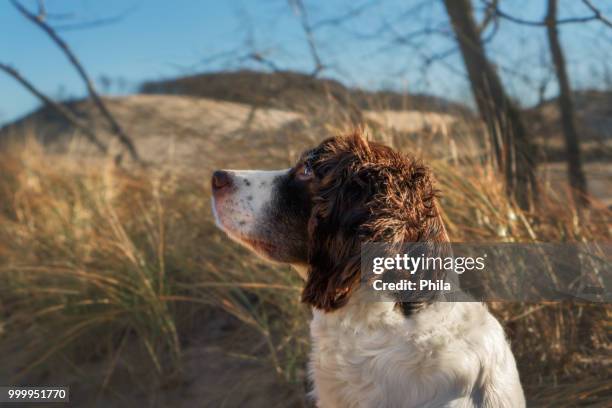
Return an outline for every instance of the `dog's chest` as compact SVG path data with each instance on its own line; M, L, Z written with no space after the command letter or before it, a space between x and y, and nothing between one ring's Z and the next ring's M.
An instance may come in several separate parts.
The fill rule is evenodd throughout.
M399 327L394 327L393 322L365 321L358 318L336 318L317 313L311 324L312 350L310 365L310 372L314 385L314 394L321 407L354 407L395 406L398 401L414 398L411 388L418 385L409 381L424 362L425 354L420 351L418 345L412 343L399 333ZM401 319L401 316L387 316L383 314L376 319Z
M342 315L325 314L316 311L311 325L312 351L310 363L310 375L314 385L313 396L320 407L354 407L473 406L462 398L479 369L478 364L461 351L461 342L448 336L432 333L420 337L411 335L412 323L390 309L388 313L381 309L381 313L371 313L359 316L359 311Z

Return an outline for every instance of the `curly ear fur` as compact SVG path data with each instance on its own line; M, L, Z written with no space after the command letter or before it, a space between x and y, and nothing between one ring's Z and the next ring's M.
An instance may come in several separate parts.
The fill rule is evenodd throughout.
M365 140L358 131L348 136L324 140L312 153L312 167L316 177L314 188L314 204L309 223L309 271L305 287L302 293L302 301L324 311L332 311L346 304L352 291L359 285L361 244L367 242L385 242L391 244L400 244L410 242L447 242L448 238L440 218L435 200L436 193L430 171L418 161L409 158L385 146Z

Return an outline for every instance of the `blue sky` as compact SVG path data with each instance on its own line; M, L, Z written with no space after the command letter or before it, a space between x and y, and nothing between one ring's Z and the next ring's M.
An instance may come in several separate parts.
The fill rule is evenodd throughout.
M111 94L133 91L142 80L169 77L198 72L241 67L265 68L255 63L239 59L251 49L262 53L281 68L308 71L314 67L299 21L286 0L233 0L227 1L163 0L46 0L46 6L51 22L79 57L95 81L104 75L116 81L121 77L129 87L110 87ZM453 47L452 38L446 34L446 18L440 1L364 0L304 0L312 25L367 4L366 11L350 19L340 26L322 26L315 31L314 37L323 61L331 67L323 75L341 80L350 85L371 88L390 88L430 93L469 102L469 89L463 75L463 63L456 52L424 69L423 57L445 52ZM0 61L11 64L48 95L59 98L84 96L84 86L62 54L41 30L20 16L7 0L0 3ZM543 29L517 26L503 21L498 33L489 45L490 56L501 65L504 80L515 97L524 105L535 103L537 95L535 88L541 78L548 75L548 52ZM579 88L601 87L607 61L612 61L612 30L596 22L585 25L562 27L562 37L574 86ZM10 78L0 71L0 124L14 119L37 107L38 102ZM504 10L527 19L541 19L546 0L501 0ZM395 37L417 31L427 24L443 33L415 39L417 49L392 42ZM589 15L579 0L561 0L561 15ZM118 21L87 29L67 29L71 24L118 16ZM594 1L612 17L612 1ZM554 83L547 87L547 95L555 95ZM34 0L23 0L24 5L35 8ZM478 7L481 0L473 0Z

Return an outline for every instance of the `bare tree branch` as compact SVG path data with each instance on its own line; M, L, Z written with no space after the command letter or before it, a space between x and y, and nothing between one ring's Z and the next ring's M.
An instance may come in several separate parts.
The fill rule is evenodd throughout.
M0 63L0 69L12 77L46 105L56 111L75 127L83 133L89 141L97 147L102 153L106 154L108 150L107 146L99 140L94 132L66 107L52 100L37 89L15 69L8 65L9 64Z
M483 19L478 27L478 31L482 34L491 22L492 21L496 22L497 20L496 12L498 0L492 0L492 3L485 3L485 14Z
M342 24L349 20L350 20L359 16L368 9L378 3L379 3L379 0L373 0L351 9L341 15L321 20L313 23L311 27L312 31L315 31L320 28L327 26L337 26Z
M47 15L44 1L42 0L38 0L38 17L43 20L45 19Z
M132 141L108 109L96 90L93 83L84 68L70 48L44 20L44 12L37 16L29 11L16 0L11 0L11 2L21 14L40 28L49 36L64 53L78 73L86 85L89 95L96 105L108 123L112 132L116 135L119 140L128 151L131 157L136 161L140 162L140 158ZM44 10L44 7L39 10Z
M57 31L69 31L87 29L110 25L120 22L137 8L136 6L132 6L117 14L109 16L91 19L84 19L80 21L67 22L63 24L53 24L52 27ZM52 18L49 14L49 20Z
M492 41L499 29L499 19L496 12L498 5L498 0L492 0L492 3L485 3L485 14L483 19L477 28L480 35L483 39L483 43L486 44ZM483 37L484 33L492 22L493 28L489 34Z
M499 169L505 177L507 193L516 200L520 207L527 208L532 206L537 188L535 176L536 165L533 154L533 146L526 129L521 112L508 95L495 68L488 59L474 15L471 0L444 0L445 7L459 46L470 82L475 101L481 117L488 128L494 155Z
M558 0L548 0L548 8L545 20L547 23L547 31L552 59L554 65L559 87L559 91L558 102L567 156L568 174L575 204L581 207L585 207L589 205L587 180L583 170L580 146L580 139L576 121L575 111L569 77L566 68L565 58L559 37L558 28L555 23L558 12Z
M456 53L459 49L455 47L436 53L429 53L430 49L423 50L425 42L417 43L413 40L424 37L426 38L432 35L448 35L450 34L441 29L433 27L427 27L415 30L406 34L401 34L395 29L391 23L385 22L381 28L382 31L389 32L393 37L390 45L386 45L377 49L376 53L392 50L398 45L407 47L417 54L424 61L422 69L428 69L433 63L440 63L450 72L462 78L466 78L465 73L455 67L454 64L450 64L445 61L448 57Z
M590 0L582 0L583 3L594 13L594 17L609 27L612 28L612 20L603 15L599 9L594 6Z
M301 24L306 36L311 55L313 59L315 64L315 68L311 76L317 76L325 67L322 63L315 44L313 33L312 29L309 22L305 7L304 6L302 0L289 0L289 3L292 7L295 13L300 19Z
M246 60L251 60L263 65L269 68L273 72L281 72L282 70L275 62L265 57L263 53L258 51L254 51L242 58Z
M86 29L109 25L116 23L122 20L123 16L115 16L107 17L85 21L80 22L70 23L60 25L54 24L53 28L58 31L68 31Z
M482 0L486 6L494 10L495 15L506 20L519 24L524 25L538 27L544 27L547 25L546 21L538 21L522 19L505 12L500 9L496 2L487 0ZM555 24L557 25L581 23L589 22L602 19L596 14L590 16L576 17L555 20Z

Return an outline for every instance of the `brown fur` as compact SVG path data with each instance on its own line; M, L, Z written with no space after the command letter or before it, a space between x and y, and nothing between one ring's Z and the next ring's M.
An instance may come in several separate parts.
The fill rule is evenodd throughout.
M313 196L313 207L308 226L309 238L308 258L309 270L306 284L302 294L302 301L317 308L327 311L332 311L346 304L352 292L359 284L361 260L360 255L362 242L382 242L398 245L410 242L447 242L448 238L441 220L436 202L436 192L430 170L419 161L397 152L390 148L364 139L357 130L349 136L327 139L310 153L310 163L315 175L312 185Z

